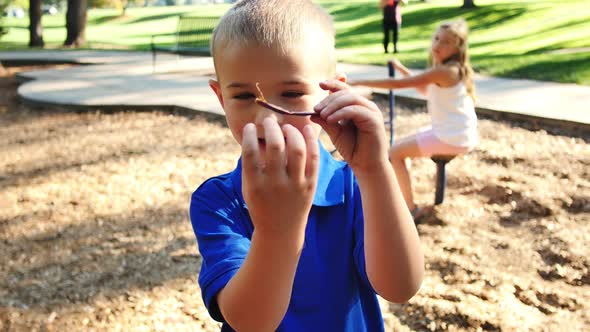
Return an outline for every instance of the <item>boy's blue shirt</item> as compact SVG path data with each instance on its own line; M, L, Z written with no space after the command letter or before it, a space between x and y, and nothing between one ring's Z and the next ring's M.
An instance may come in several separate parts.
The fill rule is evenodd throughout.
M320 145L320 161L318 183L306 230L305 241L296 272L290 303L286 314L277 331L355 331L383 331L383 320L376 295L369 282L365 268L362 204L358 185L350 167L343 162L337 161ZM202 259L199 281L204 302L213 319L224 322L216 301L216 296L239 269L246 257L254 228L249 216L242 194L241 158L234 171L205 181L192 195L190 210L190 218L197 240ZM233 331L225 322L222 331Z

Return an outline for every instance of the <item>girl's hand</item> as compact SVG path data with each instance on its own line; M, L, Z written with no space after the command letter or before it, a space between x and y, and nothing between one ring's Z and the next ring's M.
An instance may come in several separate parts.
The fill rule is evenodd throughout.
M403 65L397 58L393 58L390 60L388 61L392 62L392 64L395 69L399 71L400 70L405 67Z
M272 236L276 238L297 238L297 234L304 235L306 225L316 189L319 161L319 148L316 135L311 125L304 126L302 133L292 125L286 124L281 129L275 119L269 117L263 120L264 134L264 145L259 142L256 127L252 122L248 124L243 128L242 151L242 191L256 232Z
M357 174L370 173L378 168L389 167L387 151L388 146L384 126L382 113L375 103L355 93L347 84L337 80L331 80L320 83L320 88L333 92L314 107L315 112L319 112L320 116L314 116L310 119L322 126L339 152L345 160Z

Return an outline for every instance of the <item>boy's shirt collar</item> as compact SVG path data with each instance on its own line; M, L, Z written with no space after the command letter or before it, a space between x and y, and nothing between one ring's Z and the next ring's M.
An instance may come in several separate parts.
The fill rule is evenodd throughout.
M344 203L344 179L343 172L344 162L335 160L329 152L319 142L320 158L318 181L314 198L313 205L318 206L332 206ZM232 181L235 183L238 196L244 201L242 193L242 158L240 157L236 168L232 173Z

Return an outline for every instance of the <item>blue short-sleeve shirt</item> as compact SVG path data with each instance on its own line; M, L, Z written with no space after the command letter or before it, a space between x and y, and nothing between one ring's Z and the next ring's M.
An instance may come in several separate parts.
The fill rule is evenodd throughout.
M289 307L277 331L348 331L352 332L373 331L383 331L383 320L376 295L369 282L365 268L362 204L358 185L349 166L343 162L337 161L320 145L320 165L317 189L307 223L304 245L297 268ZM235 171L206 180L192 195L190 210L190 218L202 258L202 264L199 279L203 300L211 316L216 320L224 322L222 331L234 331L225 321L217 305L216 296L238 270L247 256L254 228L242 195L240 158Z

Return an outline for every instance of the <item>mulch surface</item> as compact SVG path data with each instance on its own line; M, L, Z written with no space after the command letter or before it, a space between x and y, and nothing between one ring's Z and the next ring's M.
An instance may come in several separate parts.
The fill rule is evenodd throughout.
M219 331L219 324L212 320L204 308L197 282L200 258L187 214L191 192L207 178L234 169L240 150L223 122L210 116L146 112L76 112L52 108L32 108L21 105L16 96L17 84L11 75L19 69L10 68L0 80L0 292L0 331L142 331L146 330ZM426 277L419 293L406 304L381 303L388 331L513 331L583 331L590 327L590 148L588 138L523 128L520 124L481 119L480 123L481 143L473 152L455 159L447 166L448 182L444 205L433 207L435 165L427 159L413 161L412 172L417 202L428 208L418 227L426 258ZM423 109L400 109L396 119L396 136L407 135L430 121Z

